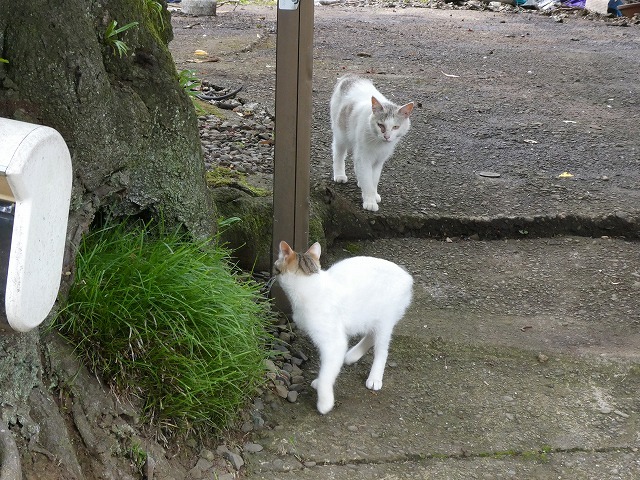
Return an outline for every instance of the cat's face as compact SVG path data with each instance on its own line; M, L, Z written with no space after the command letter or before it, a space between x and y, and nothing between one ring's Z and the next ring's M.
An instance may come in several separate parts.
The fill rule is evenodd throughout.
M385 142L392 142L397 140L406 134L410 126L410 122L409 118L412 112L414 106L412 102L400 107L392 104L381 104L373 95L371 99L372 104L373 120L375 130L378 138Z
M321 252L321 248L318 242L314 243L305 253L301 254L295 252L285 241L281 241L279 245L279 256L274 265L274 272L276 275L293 274L312 275L320 270L320 264L319 260Z

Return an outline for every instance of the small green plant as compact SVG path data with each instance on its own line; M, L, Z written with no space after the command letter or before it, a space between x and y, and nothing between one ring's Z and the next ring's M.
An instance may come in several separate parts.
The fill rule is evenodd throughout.
M7 59L0 57L0 63L4 63L7 64L10 62Z
M197 74L195 71L187 69L183 69L178 74L179 83L181 87L191 99L195 109L198 114L203 114L207 113L203 107L198 104L199 100L197 97L200 93L201 81L197 78Z
M124 42L118 39L118 35L138 25L138 22L131 22L123 26L118 28L118 23L116 20L112 20L107 27L105 31L105 43L113 48L113 53L118 55L120 58L127 55L129 48Z
M145 464L147 460L147 453L138 442L133 442L127 452L127 456L132 462L134 467L138 472L142 473Z
M179 77L179 83L181 87L189 96L193 98L197 96L200 92L201 81L197 78L197 74L194 70L184 69L178 73Z
M161 27L164 31L164 20L162 15L163 7L161 3L156 0L144 0L147 10L154 16L159 19Z
M272 356L268 348L271 337L266 330L273 318L270 305L259 293L260 286L251 280L235 274L229 261L229 252L218 244L207 240L193 241L180 231L167 232L144 225L112 225L86 235L77 254L76 279L65 302L57 315L56 324L60 332L76 346L76 351L90 369L105 380L115 391L140 398L148 420L164 425L176 425L180 431L203 428L219 431L229 424L265 379L264 360Z

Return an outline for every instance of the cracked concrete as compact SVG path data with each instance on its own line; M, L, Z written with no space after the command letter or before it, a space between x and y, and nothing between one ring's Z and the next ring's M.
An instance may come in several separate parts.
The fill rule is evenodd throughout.
M447 242L424 239L388 239L335 245L326 262L349 255L346 250L391 259L406 266L416 279L414 303L396 329L382 391L370 393L364 385L372 355L344 369L336 385L337 408L324 417L315 411L315 392L308 387L294 404L273 401L266 414L274 429L264 431L257 440L266 447L262 452L248 456L248 479L346 479L504 478L631 479L640 477L640 256L640 244L623 240L562 237L552 239ZM311 379L317 366L314 348L303 338L296 347L305 349L311 359L304 372Z

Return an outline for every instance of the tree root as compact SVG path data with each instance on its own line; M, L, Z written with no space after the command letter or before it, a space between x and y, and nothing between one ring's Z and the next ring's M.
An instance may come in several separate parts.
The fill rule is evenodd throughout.
M0 426L0 480L22 480L22 470L21 468L19 452L11 431L5 426Z

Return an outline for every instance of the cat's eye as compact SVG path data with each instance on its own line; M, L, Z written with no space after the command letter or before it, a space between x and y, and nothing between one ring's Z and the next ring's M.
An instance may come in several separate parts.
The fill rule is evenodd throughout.
M394 125L393 128L393 130L395 130L399 129L399 125Z
M385 128L384 124L378 124L378 126L383 134L384 133L386 132L386 126Z

